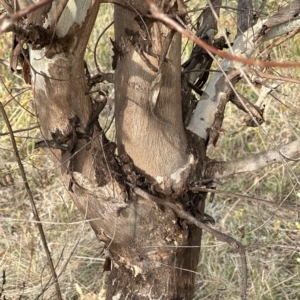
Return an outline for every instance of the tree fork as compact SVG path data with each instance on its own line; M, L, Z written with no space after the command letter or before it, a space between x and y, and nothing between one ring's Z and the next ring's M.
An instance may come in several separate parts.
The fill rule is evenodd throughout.
M201 230L177 217L173 211L137 196L125 184L131 174L136 181L144 176L148 190L161 197L173 195L175 201L180 202L180 195L185 193L193 176L198 158L189 149L189 142L182 121L181 102L180 53L181 41L180 35L176 33L171 41L169 51L163 48L170 29L159 22L146 23L149 28L148 42L152 43L152 57L141 44L143 40L138 38L132 43L131 38L143 34L143 29L136 19L142 16L134 12L126 12L120 8L116 8L116 42L125 41L126 48L117 64L115 85L116 91L116 117L117 139L119 159L115 154L115 145L106 139L100 127L95 124L90 149L86 147L87 142L76 135L84 133L89 123L92 112L92 105L87 92L89 88L86 82L84 69L83 56L87 41L94 23L99 5L98 1L83 2L76 0L75 6L69 1L66 8L75 18L72 23L62 15L58 21L54 31L60 43L38 50L30 49L30 61L32 69L35 105L45 140L53 138L60 139L69 146L66 151L51 149L55 163L60 166L63 180L79 210L90 223L98 239L106 244L105 254L113 261L107 292L107 299L125 299L127 294L138 298L147 295L151 298L170 299L192 299L194 290L195 273L198 264ZM129 154L135 166L129 174L125 174L120 156ZM144 1L140 0L136 7L142 12L148 9ZM157 67L157 72L150 69L147 60ZM132 32L133 36L126 35L125 28ZM177 10L176 3L169 11ZM159 58L166 53L166 59ZM201 202L201 211L205 202Z

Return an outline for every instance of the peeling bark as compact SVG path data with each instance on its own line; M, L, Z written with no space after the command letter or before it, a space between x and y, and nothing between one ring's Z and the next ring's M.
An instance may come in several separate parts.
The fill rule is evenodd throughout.
M148 30L143 30L139 16L134 12L116 8L116 45L123 45L117 64L115 79L116 91L116 113L117 145L107 140L99 124L93 124L93 136L88 139L86 130L93 109L85 76L83 58L84 51L100 5L99 1L78 1L64 3L54 2L46 17L44 25L53 30L53 41L41 49L30 48L30 58L35 108L40 121L44 138L63 145L62 150L50 149L53 159L60 168L63 181L69 189L74 202L84 217L88 219L98 239L106 244L105 256L112 261L106 299L119 299L148 297L162 299L192 299L201 237L201 230L180 220L173 211L141 198L134 194L132 187L136 184L142 184L152 193L159 194L163 199L167 194L180 206L181 198L194 174L196 164L200 161L200 156L195 156L188 146L188 141L182 120L180 86L180 36L176 33L171 41L170 48L165 49L170 30L160 22L147 23ZM178 9L177 4L171 1L165 3L168 11L172 12ZM147 9L144 1L137 1L136 5L142 13ZM204 202L200 202L198 207L199 211L204 211ZM146 39L153 44L140 45ZM160 57L166 53L165 60ZM151 41L146 34L151 34Z

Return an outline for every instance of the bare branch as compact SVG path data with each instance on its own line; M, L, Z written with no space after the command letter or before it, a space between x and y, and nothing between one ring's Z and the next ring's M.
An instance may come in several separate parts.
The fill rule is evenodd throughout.
M54 0L41 0L40 2L34 3L28 6L20 11L17 12L12 15L13 22L23 17L24 16L29 14L33 12L43 6L53 1Z
M280 203L273 202L266 200L254 197L252 197L245 195L233 193L221 190L212 189L208 188L194 187L189 189L193 191L208 192L223 195L236 198L241 198L251 202L257 203L263 205L271 206L275 208L278 208L280 205L280 209L283 209L288 211L297 212L300 210L296 208L298 207L286 206L281 206Z
M269 79L283 81L298 84L300 84L300 80L295 78L281 76L277 76L272 74L268 74L255 69L249 67L245 67L244 69L245 71L253 74L260 77Z
M100 40L103 35L111 26L114 22L113 20L109 25L106 26L97 39L97 40L94 47L94 62L98 72L97 76L99 77L99 82L103 81L108 79L108 82L114 82L114 74L110 73L108 73L106 74L101 71L97 60L97 48Z
M238 93L238 97L235 97L232 99L229 100L234 104L241 110L247 113L248 113L249 110L253 116L254 117L258 120L262 120L263 122L263 110L251 103L248 99L243 96L239 94ZM246 105L247 109L246 111L245 107Z
M20 132L29 131L34 129L39 128L39 125L35 125L35 126L23 129L21 129L13 131L13 133L18 133ZM11 133L9 132L2 132L4 133L0 133L0 137L1 136L9 135Z
M228 72L234 69L239 69L243 73L241 69L241 65L232 60L226 60L224 59L219 66L220 70L223 70L224 74L218 73L213 74L199 102L191 119L188 129L206 140L208 137L208 131L214 124L218 106L221 100L225 95L224 91L226 90L229 84L233 89L233 85L225 77L225 72ZM234 44L231 48L231 53L233 53L235 57L242 57L247 58L252 56L256 48L260 45L253 42L253 39L260 30L264 22L260 22L235 40ZM274 27L259 40L260 44L268 40L287 33L300 26L300 19L289 22L289 24L284 24Z
M0 34L2 34L4 32L11 31L13 26L14 22L26 15L31 13L43 6L53 1L54 0L41 0L41 1L30 5L23 9L15 13L10 17L4 17L0 22Z
M259 55L259 56L263 56L266 52L279 45L288 40L294 36L300 31L300 27L296 27L290 32L285 35L280 37L277 39L276 39L262 51Z
M255 39L255 41L261 38L267 32L273 28L283 24L287 24L293 20L298 19L299 19L300 7L300 5L299 0L295 0L289 4L281 9L267 20L260 31Z
M238 62L250 65L256 65L268 67L279 67L286 68L295 67L300 65L300 63L294 62L283 62L285 63L270 61L254 60L246 58L244 55L234 55L221 51L210 45L206 43L187 30L182 27L177 23L159 10L157 6L153 2L152 0L147 0L147 2L150 7L151 12L154 17L164 22L194 42L199 46L214 54L232 61ZM279 34L275 32L272 28L266 38L262 39L265 41L269 39L285 33L282 33L282 30L279 30ZM262 27L262 23L259 23L260 28ZM299 27L300 21L296 20L299 21L297 24ZM279 28L274 27L276 31ZM283 24L283 27L287 25L285 24ZM290 28L290 22L288 25Z
M217 33L218 31L218 27L217 25L218 21L216 17L215 16L219 17L220 9L222 2L221 0L211 0L211 4L204 9L203 11L200 15L198 20L197 20L199 24L197 31L196 36L202 39L205 34L209 37L209 42L212 42L213 38Z
M190 118L195 107L195 103L192 99L191 94L192 89L199 94L202 93L201 89L207 81L209 76L209 70L211 67L213 60L213 55L209 55L206 50L195 45L188 60L182 65L183 69L182 74L182 107L185 126L187 126L190 120ZM225 47L226 42L224 37L221 37L215 40L215 36L218 32L217 23L217 19L219 16L221 2L220 0L216 0L211 3L211 7L207 6L200 15L197 21L197 30L196 34L199 38L221 50Z
M207 167L206 174L209 178L214 178L218 179L226 177L230 175L247 172L252 172L273 164L278 163L282 163L285 159L289 160L300 159L300 140L296 140L283 146L278 149L273 149L262 152L257 154L253 154L245 158L240 159L233 161L221 162L209 162Z

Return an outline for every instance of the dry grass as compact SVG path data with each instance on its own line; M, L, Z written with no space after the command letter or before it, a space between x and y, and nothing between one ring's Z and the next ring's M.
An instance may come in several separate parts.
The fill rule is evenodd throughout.
M39 136L38 129L16 134L18 145L40 216L44 223L44 228L54 262L60 275L59 280L64 299L104 299L105 285L105 276L102 271L101 243L99 244L88 224L83 223L65 188L57 176L55 169L43 151L33 149L34 142ZM298 216L294 213L250 203L245 200L217 195L212 203L207 202L207 212L216 219L216 228L253 247L248 253L249 275L249 299L291 300L299 299L300 281L300 259L299 252L292 248L300 245L300 222ZM53 285L48 284L51 275L29 204L11 148L8 136L0 136L0 271L5 270L6 280L3 295L8 299L34 299L45 289L43 299L56 299ZM208 151L211 157L222 160L229 160L272 148L270 137L278 146L300 137L299 122L299 110L300 104L299 89L296 85L284 84L278 88L278 92L274 93L289 109L270 96L265 100L266 108L265 115L266 123L262 125L269 135L264 135L259 129L243 127L243 114L228 104L224 126L226 133L220 139L217 147ZM225 244L204 233L198 274L196 278L197 284L196 299L239 299L240 287L240 261L238 255ZM276 165L251 174L231 176L219 189L261 198L279 203L284 199L286 204L299 206L300 200L299 186L296 185L294 175L300 176L300 164L294 162L289 165L294 174L285 166ZM5 108L9 116L14 130L33 126L37 124L37 120L13 100ZM6 67L1 66L2 78L7 90L1 85L1 102L6 103L11 96L7 93L17 94L26 87L21 79L11 74ZM300 53L298 37L271 53L272 59L289 60L296 60ZM17 98L22 106L33 113L31 93L27 92ZM0 42L0 57L8 58L10 38L2 36ZM109 69L109 52L102 51L99 57L103 70ZM255 101L257 96L241 83L238 89ZM297 70L279 70L285 76L299 77ZM89 49L93 49L93 44L101 29L97 28L93 34ZM109 23L107 15L102 14L98 19L99 24ZM108 34L99 47L104 49L108 42ZM1 132L7 131L0 117ZM92 52L87 50L86 59L91 60ZM243 229L246 237L240 236Z

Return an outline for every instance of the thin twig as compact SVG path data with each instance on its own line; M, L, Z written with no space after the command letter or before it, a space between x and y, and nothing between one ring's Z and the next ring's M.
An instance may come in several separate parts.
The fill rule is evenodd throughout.
M15 21L32 12L49 3L53 1L54 0L42 0L40 1L32 4L17 12L12 15L12 19Z
M114 25L114 21L113 21L105 27L97 39L97 40L94 47L94 62L97 69L98 73L102 75L103 73L100 69L100 68L97 61L97 50L98 44L101 38L106 31L110 28L113 23Z
M181 209L176 205L170 202L165 199L161 199L157 197L151 195L139 188L135 186L134 192L141 197L167 207L173 210L176 214L179 217L186 220L200 228L208 232L219 240L225 242L232 247L237 250L240 256L241 260L242 285L241 290L241 300L247 300L247 268L246 253L246 249L244 245L243 245L235 239L221 232L214 229L203 223L194 217L189 213Z
M38 125L34 125L36 126L25 128L26 129L21 129L13 131L13 134L16 133L27 131L28 131L41 127ZM9 132L3 132L5 133L0 133L0 137L1 136L9 135L11 133Z
M257 243L253 245L250 245L246 246L247 251L253 251L257 250L261 248L281 249L287 249L291 250L298 251L300 250L300 246L296 245L291 245L275 244L261 243Z
M33 116L36 116L31 112L27 109L27 108L23 106L17 101L16 97L23 94L24 93L32 89L30 88L26 89L15 95L13 95L9 88L6 85L2 77L1 75L0 80L2 83L5 89L10 96L11 98L3 105L4 107L9 103L11 102L9 101L15 100L18 105L28 113Z
M265 78L274 80L278 80L292 83L299 84L300 84L300 80L295 78L286 77L282 76L277 76L272 74L268 74L254 69L249 67L245 67L244 69L245 71L253 74L262 78Z
M240 194L231 193L226 191L213 189L196 187L194 189L194 187L190 189L191 191L208 192L212 193L221 194L231 197L239 198L243 198L252 202L261 203L259 204L271 206L277 208L279 204L277 203L262 199L248 196ZM284 209L296 212L299 210L295 207L287 206L281 206L282 209Z
M53 1L54 0L41 0L40 2L34 3L17 12L16 12L9 17L4 18L1 20L0 27L0 34L2 34L4 32L12 30L14 22L18 20L24 16L29 14L43 6Z
M34 216L36 221L40 222L39 214L38 213L34 200L31 190L29 186L24 168L19 154L14 135L13 131L6 113L4 107L0 101L0 109L7 127L9 132L14 152L24 184L28 195ZM48 263L50 267L53 278L54 278L57 297L57 299L62 300L61 292L60 289L56 272L53 263L44 232L43 227L41 223L37 223L37 225L44 249L47 257Z
M87 213L87 207L86 205L86 210L84 218L86 221L81 222L78 222L78 224L82 223L82 229L79 238L76 242L64 264L60 271L59 275L58 273L58 278L60 278L67 266L75 252L84 233L85 222L89 220L87 220L86 219ZM36 300L40 298L39 297L43 295L44 292L50 288L53 284L53 281L51 284L49 280L41 292L36 298ZM60 257L62 257L64 249L61 254ZM64 247L67 245L67 240L66 243ZM67 191L67 187L65 187L66 189Z
M113 123L115 116L114 118L114 114L110 122L106 128L105 127L104 134L106 134L109 130L110 128Z
M164 22L168 25L173 28L177 31L191 40L199 46L212 53L226 59L234 61L243 63L249 65L261 66L270 67L276 67L287 68L300 66L300 63L294 62L282 62L284 63L279 62L269 61L255 60L237 56L224 52L208 44L189 31L185 29L165 14L159 10L152 0L147 0L151 12L154 17Z

